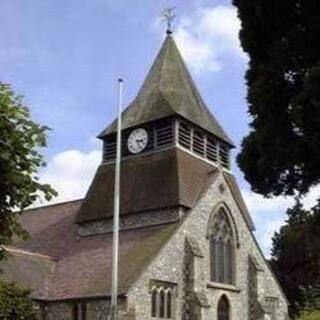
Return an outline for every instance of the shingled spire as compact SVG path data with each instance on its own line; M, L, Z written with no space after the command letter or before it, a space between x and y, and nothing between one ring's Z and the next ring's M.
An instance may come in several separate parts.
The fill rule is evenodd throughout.
M199 92L196 87L171 34L172 33L168 33L160 51L143 84L137 96L123 113L123 129L136 126L147 122L156 120L170 116L179 115L213 134L230 145L232 145L232 142L214 117L210 112L201 97ZM99 136L101 138L116 131L116 120L111 125L104 130Z

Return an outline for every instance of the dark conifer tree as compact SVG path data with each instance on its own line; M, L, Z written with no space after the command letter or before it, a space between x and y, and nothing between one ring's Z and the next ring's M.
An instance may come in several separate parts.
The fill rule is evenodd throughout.
M247 99L251 118L251 131L244 139L237 160L240 167L253 190L265 196L292 195L300 197L308 192L311 187L320 183L320 25L320 0L256 0L233 0L242 24L240 35L242 47L249 57L249 64L246 76L248 91ZM311 212L305 211L299 201L292 209L288 209L288 222L273 239L272 264L291 302L295 313L298 309L294 307L300 304L304 298L300 289L319 283L320 265L320 208L318 203Z
M270 0L266 1L234 0L242 23L240 35L242 47L249 56L250 60L246 77L248 88L248 96L249 112L252 118L250 134L242 141L242 149L238 157L238 163L253 190L266 196L283 194L306 193L310 187L320 182L320 29L320 2L316 0Z

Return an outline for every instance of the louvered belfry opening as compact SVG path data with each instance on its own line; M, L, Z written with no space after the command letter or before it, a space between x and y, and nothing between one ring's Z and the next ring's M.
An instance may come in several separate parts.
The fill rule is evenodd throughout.
M170 118L168 119L164 119L151 123L144 124L138 127L146 130L148 135L148 142L146 147L142 152L154 151L168 147L174 145L174 119ZM107 136L103 139L103 161L105 162L114 160L116 155L116 134L111 135ZM131 154L127 146L127 140L130 134L135 128L130 128L123 131L122 136L122 157L130 156Z
M148 152L152 152L171 147L178 147L190 152L194 155L225 169L230 169L230 159L229 152L233 144L203 100L176 45L172 35L168 34L156 58L137 95L122 114L122 127L123 131L122 157L132 156L127 148L127 139L132 130L142 128L147 131L148 143L143 149L136 153L142 154ZM104 149L103 162L114 161L116 150L116 136L117 120L103 130L99 136L104 142Z
M230 169L230 146L225 143L211 134L195 126L190 122L183 120L177 120L178 132L178 144L182 147L191 151L196 155L201 157L217 165L221 165L224 169Z
M178 146L183 148L202 158L211 162L216 165L221 166L226 169L230 169L230 146L225 143L213 135L183 119L177 118L169 118L156 121L156 122L141 125L140 127L145 129L148 134L148 142L143 152L157 151L172 146ZM111 135L104 138L104 149L103 162L111 161L115 159L116 151L116 135ZM131 155L127 147L127 139L129 135L135 128L125 129L123 133L122 146L122 156L125 157Z

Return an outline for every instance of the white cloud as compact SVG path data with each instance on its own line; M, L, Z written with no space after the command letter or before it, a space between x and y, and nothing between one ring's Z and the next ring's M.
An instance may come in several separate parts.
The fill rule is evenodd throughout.
M272 243L272 239L274 235L275 232L280 230L280 227L284 224L284 220L282 219L275 219L277 220L273 220L267 221L264 225L264 229L261 237L260 242L265 253L267 257L268 258L269 258L271 251Z
M294 203L294 200L290 198L282 197L270 198L266 198L258 194L246 190L242 192L246 203L250 212L253 216L253 218L258 219L262 215L266 215L270 216L271 215L279 212L283 212Z
M285 197L281 196L272 198L266 198L258 194L245 190L242 193L249 209L255 218L258 218L259 216L267 214L268 215L279 212L285 212L288 207L294 205L294 199L291 197ZM320 194L320 186L315 186L317 187L312 188L308 194L304 197L302 201L306 209L309 209L316 204L316 201Z
M50 203L54 203L77 199L84 197L91 182L96 169L101 161L101 151L94 150L87 153L76 150L69 150L58 154L49 161L47 166L40 175L40 181L43 183L48 183L60 194L55 198Z
M176 28L175 34L175 38L184 58L187 62L196 72L205 71L218 71L222 69L224 58L229 55L237 56L245 59L245 55L241 48L238 36L240 28L240 20L238 19L236 9L228 6L220 6L199 8L191 17L182 17Z

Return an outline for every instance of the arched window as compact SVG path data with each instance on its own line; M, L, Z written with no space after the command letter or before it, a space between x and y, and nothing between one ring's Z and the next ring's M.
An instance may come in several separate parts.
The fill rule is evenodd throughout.
M153 287L152 285L151 296L151 317L157 319L174 319L174 308L175 286L172 284L157 281Z
M154 288L152 292L152 308L151 315L152 317L156 317L157 313L157 299L158 293L156 288Z
M172 309L172 295L170 290L167 291L166 304L167 302L166 309L166 317L167 319L171 319L172 315L171 317Z
M228 284L232 284L234 281L234 238L232 228L226 213L222 207L215 216L210 229L210 243L211 265L211 281Z
M159 316L160 318L164 318L165 314L165 295L164 290L161 290L160 292L159 299L160 297L159 306L160 311L159 312Z
M222 296L218 304L218 315L217 320L230 320L230 307L229 302L226 296Z
M79 309L78 304L74 304L72 308L72 319L74 320L78 320L79 318Z

